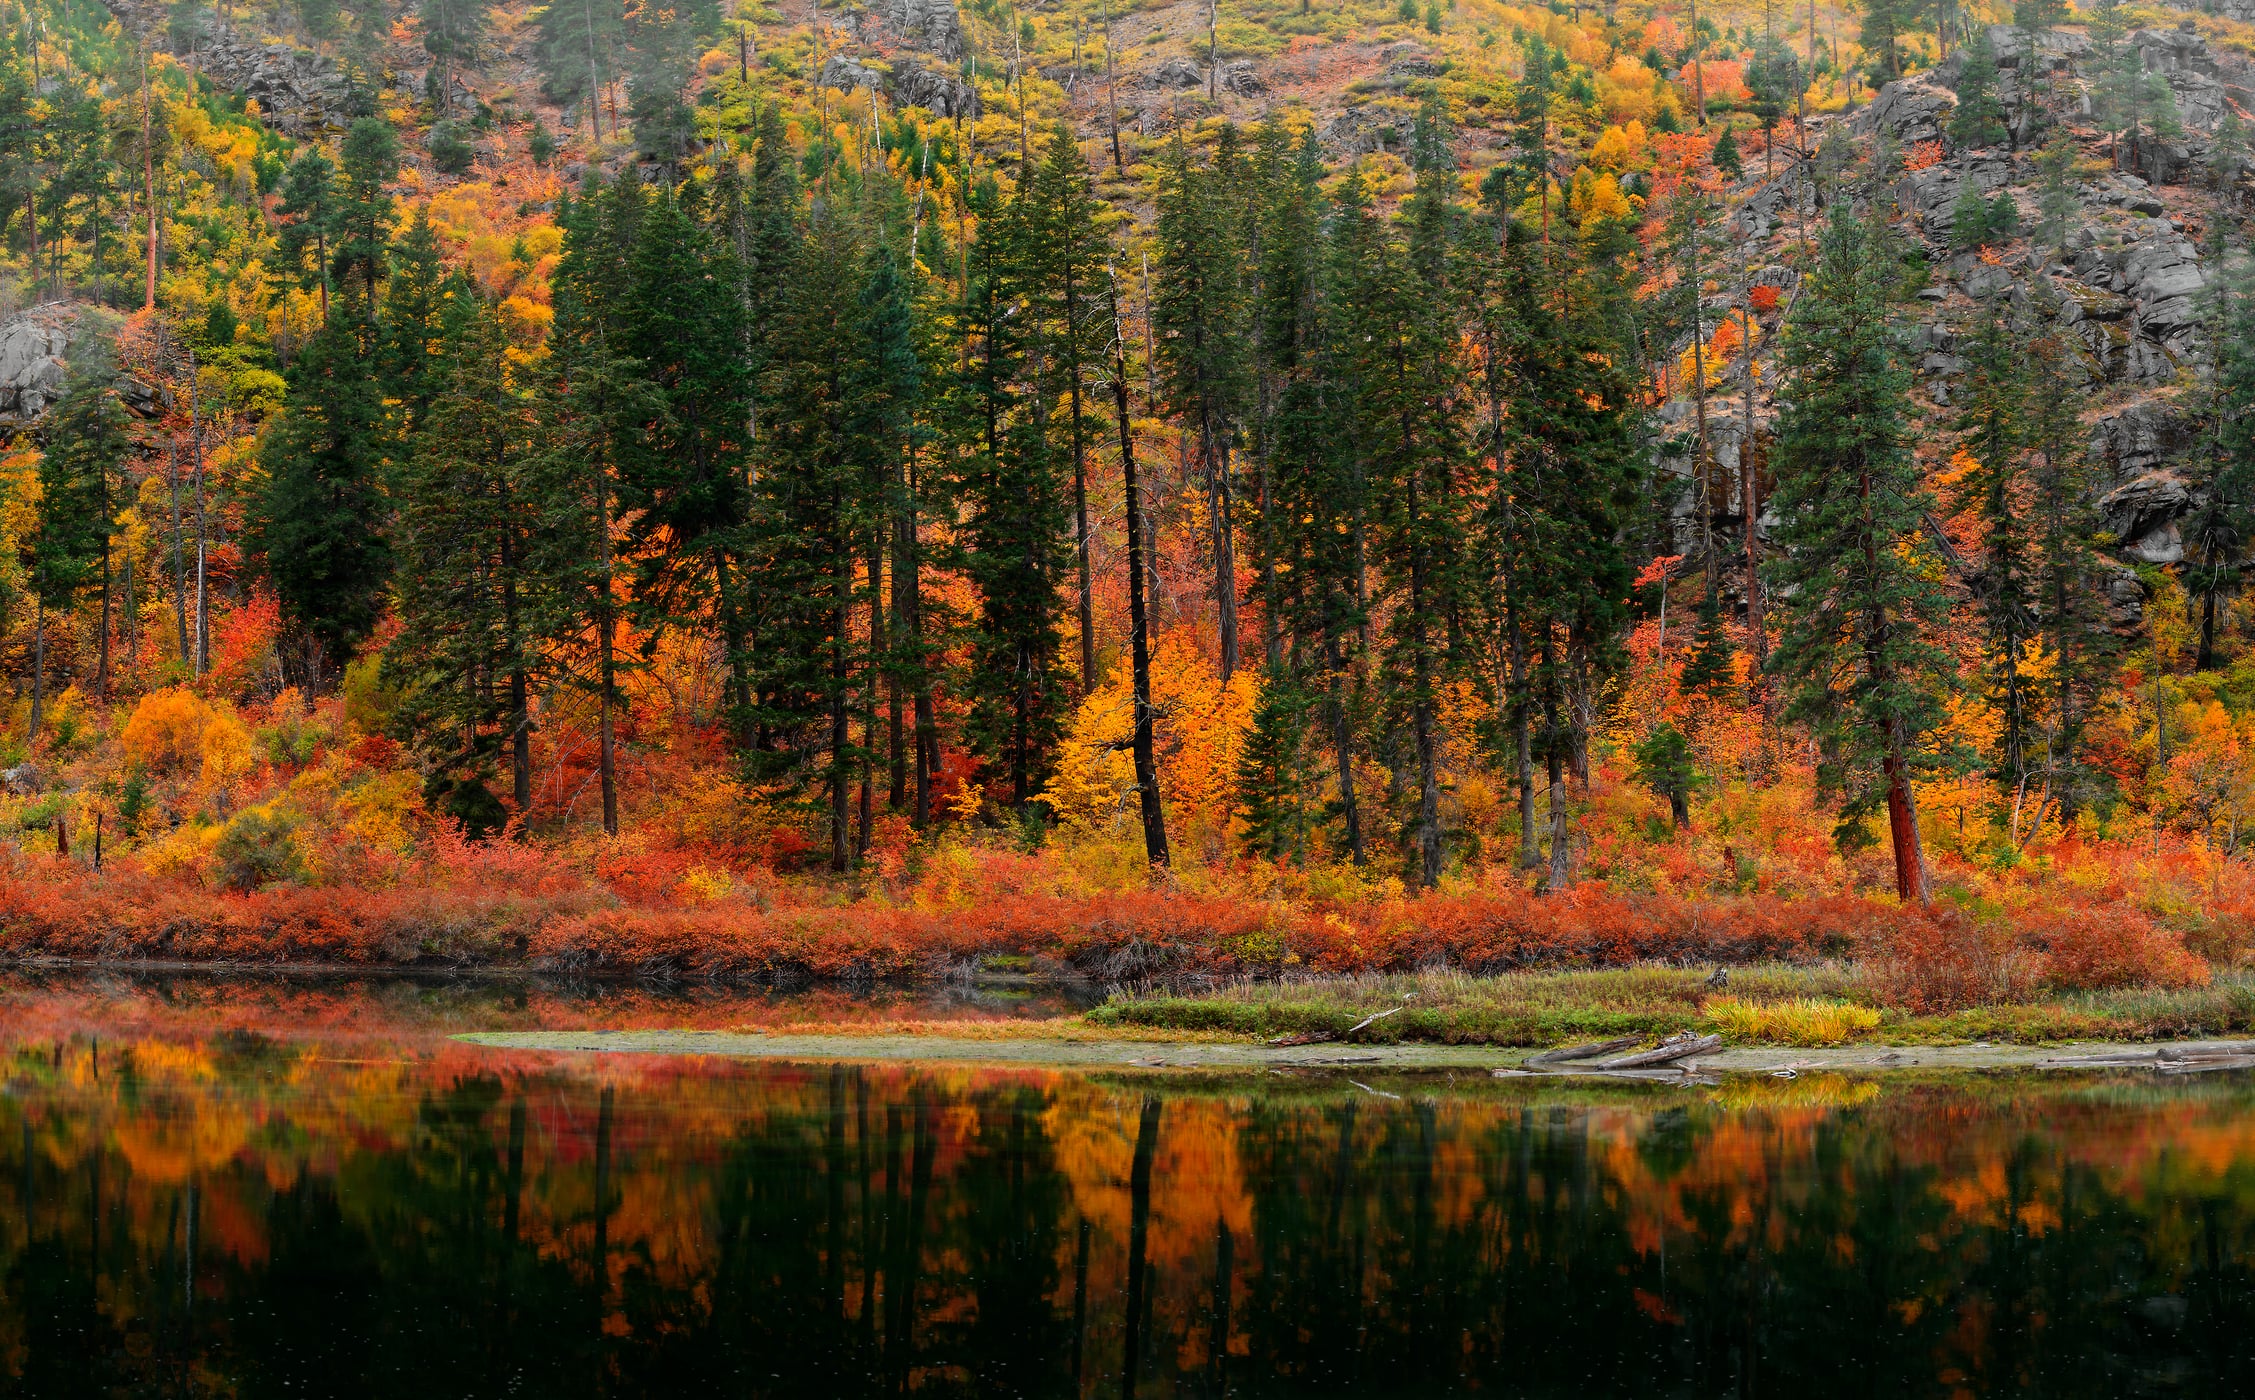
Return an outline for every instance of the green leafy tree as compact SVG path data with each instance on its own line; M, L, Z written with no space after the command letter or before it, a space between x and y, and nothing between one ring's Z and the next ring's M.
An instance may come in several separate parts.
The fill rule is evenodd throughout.
M1723 131L1713 147L1710 158L1716 171L1732 180L1738 180L1743 174L1743 163L1736 139L1734 128L1725 123Z
M1788 716L1807 725L1818 746L1820 784L1845 796L1838 835L1853 845L1869 813L1887 811L1899 896L1907 903L1929 899L1911 782L1934 763L1950 677L1939 639L1949 604L1923 526L1932 503L1908 446L1908 377L1892 324L1902 258L1886 227L1836 203L1784 339L1787 402L1772 451L1782 551L1768 571L1768 587L1788 618L1770 665L1788 684Z
M2057 255L2064 254L2068 236L2081 207L2075 179L2080 154L2072 136L2063 125L2055 126L2036 156L2038 218L2035 233L2037 239Z

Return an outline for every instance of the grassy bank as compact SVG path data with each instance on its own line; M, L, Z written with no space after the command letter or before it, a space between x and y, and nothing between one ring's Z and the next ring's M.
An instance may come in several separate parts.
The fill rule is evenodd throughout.
M1719 990L1700 972L1654 966L1473 976L1453 971L1236 983L1193 995L1119 995L1086 1014L1093 1025L1249 1036L1341 1035L1385 1012L1354 1035L1356 1041L1546 1046L1625 1035L1656 1037L1687 1030L1720 1031L1731 1044L1944 1044L1980 1041L2034 1043L2074 1040L2147 1040L2255 1033L2255 974L2233 971L2199 987L2050 993L1942 1013L1919 1013L1886 1004L1874 976L1859 964L1836 963L1813 966L1763 965L1734 969Z

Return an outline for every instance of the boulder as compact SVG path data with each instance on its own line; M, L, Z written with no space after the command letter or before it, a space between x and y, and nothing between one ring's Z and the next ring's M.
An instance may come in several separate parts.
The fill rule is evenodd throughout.
M1259 96L1267 91L1266 85L1255 71L1251 62L1241 60L1222 63L1219 78L1219 86L1223 90L1239 96Z
M1200 66L1186 58L1173 57L1165 60L1150 73L1148 81L1151 86L1181 90L1205 86L1205 72Z
M47 306L24 313L0 325L0 422L22 424L39 417L62 393L67 373L67 356L72 318L67 307Z
M958 10L952 0L876 0L868 14L878 20L895 36L912 47L952 64L960 63L970 54L970 46L962 27Z
M869 61L834 54L824 65L816 79L820 86L849 91L875 88L897 105L923 107L937 116L974 118L980 113L976 90L952 71L927 68L913 59L902 59L888 72L872 65Z

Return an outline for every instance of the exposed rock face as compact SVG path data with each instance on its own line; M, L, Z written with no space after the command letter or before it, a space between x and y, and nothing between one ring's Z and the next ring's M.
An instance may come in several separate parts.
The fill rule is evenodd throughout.
M0 429L30 426L61 397L66 387L72 348L87 337L112 334L119 321L110 313L67 302L49 302L0 322ZM122 370L114 381L121 402L128 411L139 417L154 417L162 408L154 388Z
M20 315L0 325L0 423L24 424L38 417L64 390L72 317L66 307L46 306Z
M865 61L836 54L826 62L817 79L822 86L850 91L875 87L895 104L922 107L941 117L975 118L981 109L975 89L952 71L929 68L912 58L900 59L886 72Z
M1905 316L1905 354L1934 423L1946 428L1969 371L1966 343L1987 302L2002 300L2020 319L2059 332L2072 350L2067 376L2086 403L2094 492L2112 550L2101 585L2119 622L2135 621L2145 601L2136 566L2180 563L2187 553L2187 519L2205 507L2208 467L2195 455L2203 425L2180 401L2180 388L2206 361L2204 314L2212 275L2199 251L2215 206L2206 167L2216 129L2231 106L2255 107L2255 68L2235 53L2214 51L2190 27L2145 29L2123 36L2116 59L2165 78L2181 116L2182 136L2113 141L2094 131L2089 116L2101 58L2085 35L1990 28L2007 134L1993 146L1958 148L1948 138L1964 58L1886 86L1863 111L1811 123L1818 133L1839 120L1867 153L1876 139L1907 157L1890 193L1913 236L1923 239L1932 276ZM1707 402L1707 491L1694 462L1695 411L1687 393L1660 410L1660 466L1676 479L1670 549L1695 558L1710 537L1725 557L1726 587L1742 546L1740 452L1746 426L1743 361L1725 367ZM1796 280L1780 250L1813 218L1805 168L1789 165L1738 203L1728 226L1733 265L1759 268L1752 285L1779 288L1754 306L1789 303ZM2035 155L2061 113L2077 136L2085 163L2063 240L2029 238L2041 212ZM2011 199L2024 233L1973 252L1956 248L1956 205L1968 189L1987 201ZM1758 431L1774 424L1774 366L1766 360L1753 414ZM1706 298L1706 327L1748 304L1745 288ZM2255 0L2223 0L2253 17ZM1927 441L1921 452L1947 453L1947 441ZM1978 571L1978 555L1954 566Z
M194 38L191 52L180 56L221 89L235 91L257 102L262 118L273 128L301 137L346 125L352 117L353 99L350 83L333 62L321 54L279 43L257 44L248 42L215 15L205 12L193 17ZM147 41L169 35L169 11L165 5L147 0L103 0L123 28Z
M961 63L970 54L970 46L961 26L959 13L953 0L877 0L866 16L881 22L885 29L902 42L951 64Z
M220 86L236 90L256 101L267 124L290 134L301 136L347 124L352 104L350 85L329 58L276 43L257 47L224 43L200 54L202 71Z

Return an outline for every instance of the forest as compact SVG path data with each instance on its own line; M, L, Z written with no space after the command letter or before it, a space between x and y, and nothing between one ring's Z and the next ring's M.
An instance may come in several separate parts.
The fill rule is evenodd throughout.
M2255 504L2255 301L2244 237L2255 22L2124 5L1774 7L1268 4L638 8L298 0L284 9L40 0L0 14L0 599L10 700L0 754L0 947L20 954L529 959L551 966L868 976L986 955L1059 958L1103 975L1769 957L1889 962L1908 1001L1941 1007L2065 988L2200 984L2240 963L2255 937L2242 819L2255 815L2255 670L2243 573Z

